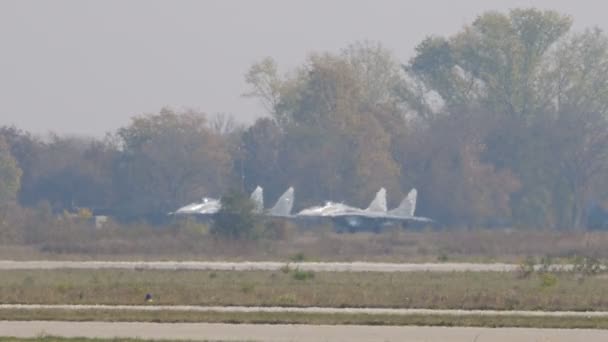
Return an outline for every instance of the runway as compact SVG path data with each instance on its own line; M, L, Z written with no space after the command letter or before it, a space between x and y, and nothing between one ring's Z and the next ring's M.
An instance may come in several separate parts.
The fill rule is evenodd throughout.
M438 272L482 272L486 271L503 272L515 271L520 267L514 264L494 263L490 264L476 263L422 263L418 264L408 263L334 262L301 262L297 263L289 262L217 262L195 261L59 261L15 261L5 260L0 262L0 270L39 270L62 269L124 269L179 270L254 271L275 271L279 270L287 265L292 268L296 268L307 271L324 272L415 272L419 271ZM560 268L566 269L570 266L560 266Z
M0 310L37 310L44 309L67 310L105 310L128 311L181 311L204 312L223 312L246 313L264 312L273 313L344 314L396 315L438 315L461 316L513 316L536 317L608 317L608 312L602 311L535 311L513 310L509 311L503 310L447 310L425 309L402 309L380 308L338 308L316 307L260 307L238 306L199 306L177 305L71 305L63 304L51 305L29 304L0 304Z
M563 342L579 341L592 342L608 341L608 331L592 330L535 329L527 328L487 328L441 327L349 326L275 325L185 323L142 323L134 322L122 323L98 322L0 321L0 336L30 338L45 335L68 337L113 338L175 339L190 340L239 341L254 341L277 342L281 341L304 342L322 341L331 342L345 341L356 342L394 341L405 342L442 342L446 341L455 342L535 342L540 341Z

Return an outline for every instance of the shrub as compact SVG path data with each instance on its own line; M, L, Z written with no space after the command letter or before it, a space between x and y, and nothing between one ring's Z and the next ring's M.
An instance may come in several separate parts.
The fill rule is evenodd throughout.
M447 254L442 252L439 256L438 254L437 261L442 262L447 262L449 258L448 258Z
M541 287L544 288L549 288L555 286L557 283L557 278L555 274L549 273L542 273L541 275L540 273Z
M211 232L215 235L225 238L232 239L251 239L255 237L254 230L258 222L255 213L254 215L255 204L247 195L239 191L232 191L221 198L221 210L217 213Z
M314 273L311 271L304 271L299 269L295 269L293 273L293 278L296 280L304 281L305 280L314 278Z
M305 255L303 252L299 252L295 254L291 256L290 255L290 260L294 262L302 262L306 260L306 256Z

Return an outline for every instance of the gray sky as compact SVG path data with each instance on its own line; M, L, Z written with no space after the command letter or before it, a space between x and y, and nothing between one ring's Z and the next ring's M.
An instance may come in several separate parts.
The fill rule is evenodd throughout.
M263 109L253 100L239 96L246 90L243 75L252 63L266 56L273 56L284 70L296 66L312 51L336 51L357 40L379 40L405 62L412 55L415 45L429 34L450 35L484 11L492 9L503 10L518 7L550 8L573 16L576 31L591 26L608 27L605 13L608 7L602 0L376 0L372 1L338 0L255 0L159 1L155 0L47 1L0 0L0 125L13 124L36 133L57 132L100 136L129 122L130 116L158 111L163 106L198 109L211 114L221 112L232 114L239 120L249 121L263 114Z

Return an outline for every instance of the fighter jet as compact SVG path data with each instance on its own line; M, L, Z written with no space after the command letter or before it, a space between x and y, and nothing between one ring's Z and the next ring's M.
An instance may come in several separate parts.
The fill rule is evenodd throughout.
M413 188L402 201L398 207L384 212L378 211L374 211L365 213L345 214L340 215L336 219L341 222L347 227L349 231L368 230L377 232L384 227L399 225L409 227L416 227L427 226L436 222L430 218L415 216L415 212L417 199L417 190Z
M387 211L386 192L385 188L381 188L377 193L374 199L366 209L361 209L345 205L341 203L328 202L323 206L319 206L306 209L297 214L300 217L306 217L329 218L335 225L339 232L349 231L351 232L368 230L378 232L381 228L397 224L406 225L419 224L429 224L434 221L427 218L414 216L417 196L417 190L413 189L403 200L397 208Z
M212 198L205 197L199 202L195 202L180 208L173 213L169 214L184 215L194 214L205 215L209 215L217 213L220 210L221 206L220 200Z
M280 196L276 203L267 213L268 216L281 217L290 217L294 202L294 187L289 187L284 194Z
M251 198L254 202L256 204L255 209L256 214L262 214L267 216L280 217L290 217L294 202L294 188L290 187L281 195L273 207L267 210L264 210L263 189L259 185L252 194Z
M330 220L339 227L344 226L360 226L357 223L361 217L374 217L387 213L386 200L386 190L382 188L377 192L375 197L366 209L362 209L347 205L343 203L339 203L328 201L322 206L316 206L302 210L295 216L301 220L311 222L317 222L325 220Z
M263 187L257 186L250 196L251 200L253 201L255 205L254 209L254 213L259 214L263 213L264 209L263 191Z
M415 213L417 201L417 191L415 188L410 191L397 208L390 210L384 215L384 219L388 222L399 223L405 223L406 225L423 224L429 224L436 223L435 221L429 218L425 217L415 216Z
M169 214L182 215L213 215L219 212L221 208L221 200L212 198L204 197L201 202L192 203L180 208L173 213ZM257 213L262 213L263 209L263 189L259 186L251 193L251 198L256 205L253 211Z
M322 206L316 206L305 209L299 212L296 216L305 217L334 217L339 215L358 214L362 214L368 212L386 212L386 190L382 187L377 193L375 197L367 209L361 209L347 205L347 204L328 201Z

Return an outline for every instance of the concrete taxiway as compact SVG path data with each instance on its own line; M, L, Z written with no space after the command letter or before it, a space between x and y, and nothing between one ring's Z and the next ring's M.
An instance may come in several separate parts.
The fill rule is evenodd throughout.
M0 262L0 270L33 270L56 269L140 269L163 270L210 270L247 271L251 270L270 271L279 270L287 265L293 268L298 268L306 271L325 272L414 272L418 271L439 272L481 272L485 271L508 272L517 270L519 266L514 264L494 263L421 263L417 264L409 263L333 262L300 262L296 263L280 262L217 262L195 261L48 261L44 260L36 261L15 261L5 260Z
M355 342L392 341L407 342L411 341L442 342L446 341L455 342L534 342L540 341L563 342L569 341L603 342L608 340L608 331L596 330L533 329L529 328L486 328L430 327L352 326L274 325L186 323L92 322L10 321L0 321L0 336L33 337L44 335L68 337L111 338L177 339L188 340L251 341L277 342L282 341L303 342L322 341L331 342L346 341Z

